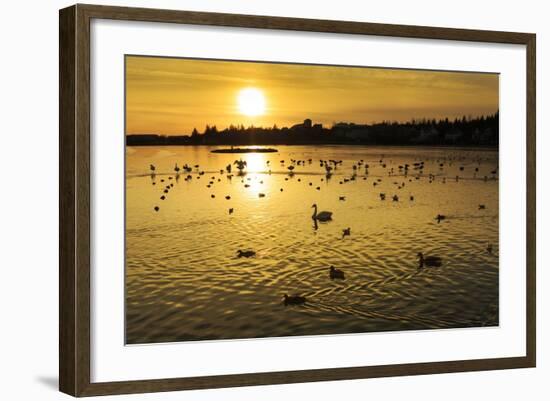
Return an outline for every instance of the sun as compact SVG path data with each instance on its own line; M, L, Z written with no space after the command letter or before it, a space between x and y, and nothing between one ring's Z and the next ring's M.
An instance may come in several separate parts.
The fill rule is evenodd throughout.
M265 112L265 97L262 91L256 88L245 88L239 91L237 99L238 108L240 113L247 116L254 116L263 115Z

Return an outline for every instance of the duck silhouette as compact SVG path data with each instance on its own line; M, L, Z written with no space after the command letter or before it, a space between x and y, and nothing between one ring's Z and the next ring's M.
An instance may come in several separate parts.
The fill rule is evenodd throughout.
M307 302L306 297L297 295L291 296L284 294L283 299L284 297L283 302L285 306L290 305L301 305L306 303Z
M331 279L345 279L345 275L343 271L339 269L337 269L333 266L330 266L329 273L330 280Z
M256 252L252 250L248 250L244 251L242 250L238 250L237 253L237 257L244 257L248 258L252 257L256 255Z
M438 267L442 265L442 258L438 256L424 256L422 252L419 252L417 256L418 256L419 260L419 267L421 268L425 266L432 267Z

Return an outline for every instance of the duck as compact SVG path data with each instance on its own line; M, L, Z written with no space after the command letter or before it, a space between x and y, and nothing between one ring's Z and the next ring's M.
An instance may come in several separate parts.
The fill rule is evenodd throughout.
M346 200L346 196L339 196L339 201L345 201Z
M343 231L342 238L342 239L346 236L350 236L351 234L351 229L349 226L348 228L341 230Z
M256 252L252 250L242 251L244 250L238 250L237 253L237 257L244 257L248 258L252 257L256 255Z
M154 173L156 169L156 167L152 164L150 164L150 169L153 174L154 174Z
M264 193L260 193L257 195L261 198L265 197L265 194Z
M446 216L444 215L438 214L435 218L435 220L437 220L439 224L441 222L439 221L446 219Z
M490 244L487 244L487 248L486 249L489 254L492 254L493 250L492 244L488 243Z
M283 299L284 305L301 305L306 303L307 302L306 297L297 295L291 296L284 294Z
M322 211L318 213L317 210L317 205L313 203L312 208L314 208L314 212L311 219L319 221L324 222L332 220L332 215L333 213L329 211Z
M424 257L423 253L419 252L417 256L418 256L419 260L419 267L429 266L430 267L438 267L442 265L442 258L438 256L428 256Z
M343 271L339 269L334 268L334 266L330 266L329 273L330 280L331 279L345 279L345 275Z
M234 212L234 208L229 208L229 214L232 214Z
M485 204L479 204L478 206L478 210L482 210L486 209L486 208Z

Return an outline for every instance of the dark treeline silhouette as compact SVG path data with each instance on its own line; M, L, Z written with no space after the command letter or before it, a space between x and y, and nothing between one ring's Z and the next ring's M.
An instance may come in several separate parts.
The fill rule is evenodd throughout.
M135 134L127 135L126 140L128 146L165 145L245 145L322 144L401 145L460 146L478 146L497 147L499 136L499 111L492 115L473 118L466 116L452 120L447 118L438 120L432 119L416 119L403 123L385 121L373 124L359 124L343 122L335 123L331 128L326 128L307 119L302 123L289 127L280 128L275 125L271 128L257 127L231 126L220 131L214 126L206 126L205 130L200 134L195 127L191 135L168 136L151 134Z

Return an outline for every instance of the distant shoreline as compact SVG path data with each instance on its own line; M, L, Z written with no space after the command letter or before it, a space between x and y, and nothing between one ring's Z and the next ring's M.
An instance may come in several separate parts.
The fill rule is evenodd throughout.
M374 144L352 143L296 143L284 144L279 143L275 144L243 144L237 146L253 146L257 147L272 146L301 146L316 147L320 146L363 147L397 148L417 148L448 149L452 148L457 149L480 150L499 150L499 146L481 145L459 145L433 144L405 144L401 145L393 144ZM126 144L126 147L156 147L161 146L188 147L217 148L225 145L199 144L172 144L161 143L157 144ZM278 151L275 149L268 151L256 151L248 151L248 149L244 148L245 151L238 152L222 151L225 149L215 149L210 152L212 153L274 153Z

